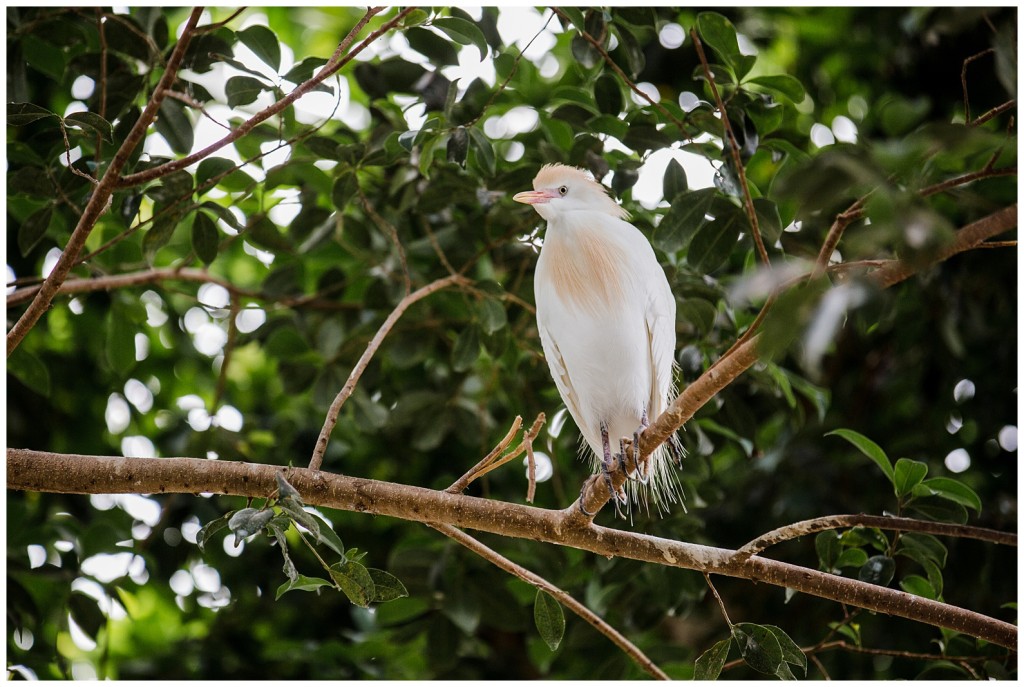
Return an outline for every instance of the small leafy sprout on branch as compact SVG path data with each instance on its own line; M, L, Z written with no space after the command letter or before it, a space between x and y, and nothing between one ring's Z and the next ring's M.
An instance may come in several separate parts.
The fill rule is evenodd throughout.
M230 512L206 524L197 535L197 544L202 551L213 535L226 527L234 533L236 546L243 540L262 532L273 538L280 548L284 563L282 568L289 579L277 589L276 598L291 590L318 591L322 587L328 586L344 593L352 603L365 608L372 603L381 603L408 596L405 586L397 577L383 570L367 567L360 562L367 554L354 548L346 550L340 538L326 519L316 511L307 511L299 493L279 472L276 477L278 486L277 499L268 499L261 509L249 507ZM301 541L315 556L330 579L301 575L289 553L286 534L292 524ZM336 563L330 563L316 550L316 544L324 545L340 558ZM315 542L311 543L307 535L311 535Z

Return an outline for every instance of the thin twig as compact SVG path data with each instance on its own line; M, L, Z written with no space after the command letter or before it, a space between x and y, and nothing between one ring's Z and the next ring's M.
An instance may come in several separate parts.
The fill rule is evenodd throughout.
M450 525L438 523L426 523L432 528L442 533L493 564L527 583L551 595L561 604L585 620L617 646L643 670L657 679L670 680L669 676L628 639L589 609L566 592L535 573L528 570L508 559L464 532Z
M812 654L809 657L810 661L816 666L823 676L824 680L829 681L832 679L828 673L824 666L820 660L816 655ZM723 668L724 671L724 665Z
M361 309L362 305L322 301L323 297L331 292L330 288L318 293L304 296L271 296L263 292L241 288L222 278L216 276L203 269L191 268L169 268L153 268L136 272L96 277L72 279L63 283L58 293L60 295L71 295L153 284L168 281L186 281L217 284L228 290L233 296L247 298L263 302L270 302L289 308L308 307L323 309ZM10 308L30 300L41 287L37 284L17 291L7 297L6 305Z
M309 465L309 470L319 470L329 441L330 435L339 418L341 409L345 402L351 395L361 375L391 329L409 306L434 292L466 281L461 275L452 275L433 282L405 296L395 307L373 337L353 369L343 387L330 406L324 424L317 441Z
M774 545L810 534L833 529L862 526L906 532L917 532L973 539L1012 546L1017 546L1017 535L987 528L907 518L864 515L835 515L806 520L773 530L760 536L738 549L737 553L740 557L745 558L755 555Z
M249 8L244 6L238 8L224 20L214 23L198 27L196 33L198 34L210 32L220 28L228 24L243 12Z
M482 459L462 476L445 490L450 493L461 493L473 480L477 471L488 465L496 458L504 452L514 439L522 424L522 417L517 415L509 430L501 441Z
M461 478L446 490L450 493L460 493L473 481L506 464L532 448L532 442L536 437L547 418L544 413L539 413L533 424L524 434L524 438L513 450L506 454L498 457L499 449L503 450L507 445L504 441Z
M172 90L167 93L168 97L175 99L197 110L209 120L216 125L226 130L231 131L230 126L218 120L211 115L209 113L203 104L188 94L178 91Z
M99 107L98 111L99 117L106 118L108 70L108 46L105 31L105 21L101 9L96 7L97 27L100 43ZM102 159L102 135L97 132L96 137L95 155L94 159L98 167Z
M576 27L580 35L585 40L600 54L605 62L630 90L646 101L674 124L683 136L685 136L685 124L660 103L638 87L615 62L599 40L591 35L582 28ZM552 10L567 22L572 23L571 19L559 8L553 6Z
M970 109L967 82L967 66L972 62L996 51L992 47L981 52L964 59L961 72L961 81L963 92L965 112L965 122L969 125L971 125Z
M981 179L985 178L1007 176L1015 176L1017 173L1017 166L994 169L983 169L979 171L966 174L923 188L918 192L923 197L928 197L957 186L960 186Z
M720 114L730 152L740 182L746 212L751 229L751 234L761 260L766 266L771 264L762 238L756 213L746 177L745 169L740 154L740 146L732 128L726 108L719 92L704 51L702 44L695 28L691 28L690 34Z
M981 655L975 656L951 656L940 654L923 653L892 649L885 649L865 647L849 643L844 640L837 640L819 645L800 648L804 654L813 659L816 654L836 649L840 649L854 653L878 656L887 656L915 660L937 661L941 660L959 663L983 663L990 660L1008 659L1010 655L996 656ZM723 672L743 664L743 658L727 662L723 667Z
M717 590L711 581L710 576L707 572L702 573L706 581L706 582L718 604L724 619L728 627L732 630L733 624L729 617L727 610Z
M1002 113L1016 107L1017 103L1015 99L1013 99L995 107L977 118L973 122L969 122L971 126L979 126Z
M517 71L519 64L525 53L533 43L546 29L554 15L552 14L544 24L514 59L509 74L493 93L477 115L462 125L468 129L478 122L485 114L497 98L506 88L511 79Z
M411 278L404 248L399 238L397 228L392 224L379 215L362 188L357 186L357 191L364 208L369 215L394 245L400 261L405 295L408 295L411 291Z

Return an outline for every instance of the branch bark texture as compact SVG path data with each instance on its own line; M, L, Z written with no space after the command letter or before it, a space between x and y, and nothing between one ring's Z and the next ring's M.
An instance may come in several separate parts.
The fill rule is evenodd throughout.
M287 468L287 480L298 490L307 504L428 523L438 523L577 548L608 556L616 556L710 573L765 582L834 601L962 632L1016 650L1018 629L1011 624L970 611L909 594L757 556L740 556L736 551L676 541L597 526L577 518L575 505L561 512L404 485L331 474L315 470ZM22 449L7 449L7 486L12 489L64 493L211 493L264 497L276 489L275 474L283 469L276 466L189 458L128 458L49 453Z

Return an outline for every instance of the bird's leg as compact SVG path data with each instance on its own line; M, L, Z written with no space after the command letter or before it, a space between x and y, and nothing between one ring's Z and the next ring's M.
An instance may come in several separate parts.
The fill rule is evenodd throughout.
M591 480L587 479L581 487L579 500L578 501L578 507L581 513L588 518L592 518L597 514L587 511L583 504L587 486Z
M632 448L633 460L636 471L641 484L645 485L649 482L650 476L649 468L646 473L644 469L650 466L649 459L642 467L640 463L640 435L649 425L646 408L642 411L641 424L639 428L634 432L632 444Z
M611 474L615 471L616 466L612 456L608 431L606 423L602 421L600 425L603 449L603 457L602 470L606 484L612 499L615 503L616 512L621 516L620 503L629 503L624 493L620 493L615 490L612 483Z

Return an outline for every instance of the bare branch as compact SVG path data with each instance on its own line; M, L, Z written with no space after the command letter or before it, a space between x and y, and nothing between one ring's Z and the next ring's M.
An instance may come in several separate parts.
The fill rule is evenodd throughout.
M751 541L738 550L738 556L745 557L755 555L776 544L810 534L832 529L861 526L908 532L915 532L975 539L998 544L1017 546L1017 535L987 528L907 518L864 515L836 515L802 521L773 530Z
M643 669L657 679L666 680L671 679L637 647L624 636L584 605L570 595L542 577L526 569L503 556L462 531L449 525L428 522L429 526L456 541L500 568L533 586L550 594L564 606L581 617L609 639Z
M968 610L891 589L757 556L741 560L734 551L597 526L557 511L410 486L333 474L317 470L288 468L287 478L308 504L427 523L438 523L577 548L608 556L614 556L764 582L862 608L962 632L1016 651L1017 627L1011 624ZM9 489L71 493L192 493L203 492L262 497L274 490L279 466L218 460L214 461L191 458L128 458L59 454L12 448L7 450L7 485Z
M319 470L329 441L330 435L339 417L342 406L353 392L360 377L386 336L397 321L409 306L434 292L452 285L466 282L465 278L460 275L451 276L437 280L405 296L392 311L378 330L350 374L345 384L332 403L314 449L309 465L310 470Z
M522 417L517 415L509 430L505 436L488 454L461 477L448 487L446 491L450 493L461 493L476 477L477 472L481 469L487 466L507 449L514 439L522 424Z

